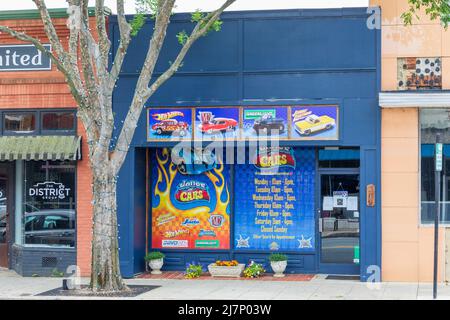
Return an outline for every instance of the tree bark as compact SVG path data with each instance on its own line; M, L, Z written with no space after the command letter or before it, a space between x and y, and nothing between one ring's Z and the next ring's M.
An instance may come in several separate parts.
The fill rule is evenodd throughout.
M101 164L99 168L95 168L93 174L93 192L94 204L93 229L92 256L91 289L96 292L100 291L107 292L122 291L128 289L122 279L120 271L118 240L117 217L117 209L116 192L117 180L116 176L112 173L108 164Z

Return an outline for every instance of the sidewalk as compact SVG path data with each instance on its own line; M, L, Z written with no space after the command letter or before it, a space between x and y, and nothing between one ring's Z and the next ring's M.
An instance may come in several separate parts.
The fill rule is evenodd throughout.
M142 285L154 285L162 286L132 299L190 299L194 300L203 299L268 300L278 299L295 300L323 299L327 300L406 299L431 299L432 293L432 284L404 283L384 283L378 284L379 288L368 289L367 284L358 281L342 280L326 280L324 275L318 275L311 280L298 282L292 281L283 282L279 281L214 280L164 280L134 279L126 280L127 284ZM35 297L35 295L61 286L62 278L24 278L11 271L0 270L0 299L62 299L62 297ZM440 284L438 294L438 299L450 299L450 286ZM83 278L82 283L87 284L89 279ZM64 299L74 299L67 297Z

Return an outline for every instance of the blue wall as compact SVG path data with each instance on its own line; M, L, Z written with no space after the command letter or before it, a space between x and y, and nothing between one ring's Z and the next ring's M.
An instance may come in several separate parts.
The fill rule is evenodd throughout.
M377 99L380 81L380 30L369 30L366 26L367 14L364 8L326 10L299 10L232 12L226 13L221 17L224 22L222 31L200 39L192 48L179 72L171 79L148 101L147 106L271 105L316 104L339 104L341 129L339 141L323 142L289 142L290 145L315 146L333 145L361 147L361 185L375 184L380 195L380 117ZM143 270L145 249L145 188L145 152L139 148L163 146L159 143L148 143L146 137L146 112L140 119L128 157L119 177L119 188L120 256L123 275L128 277ZM145 56L152 30L152 23L150 20L133 40L128 52L114 98L114 110L116 114L116 125L119 129L131 101L139 70ZM361 274L363 280L367 277L365 270L371 264L381 265L380 199L378 195L376 208L366 208L361 217ZM166 69L180 48L175 36L178 31L192 29L189 15L178 14L173 17L156 71L155 77ZM119 34L116 17L112 16L110 20L111 38L116 50ZM298 263L303 266L305 272L314 272L315 262ZM201 255L199 259L213 260L214 254L208 257ZM362 191L362 203L366 202Z

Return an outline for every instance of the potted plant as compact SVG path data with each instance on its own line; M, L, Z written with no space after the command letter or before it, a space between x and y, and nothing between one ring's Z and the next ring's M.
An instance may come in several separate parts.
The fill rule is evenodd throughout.
M244 272L244 276L247 278L258 278L262 276L266 271L263 266L264 265L256 263L253 261L251 261L247 268L245 268Z
M287 266L287 262L288 258L285 254L277 253L272 253L269 257L269 262L270 260L271 267L274 272L274 277L285 277L284 272Z
M238 261L234 260L228 261L223 261L219 260L214 263L209 264L208 266L208 270L212 277L240 277L244 269L245 265L246 264L239 264Z
M165 255L162 253L158 251L153 251L155 252L149 252L144 258L146 262L148 262L149 267L152 269L151 274L161 274L163 273L159 270L162 268L164 260Z
M185 278L190 279L199 278L202 274L204 271L203 265L199 263L191 262L193 263L188 263L186 266Z

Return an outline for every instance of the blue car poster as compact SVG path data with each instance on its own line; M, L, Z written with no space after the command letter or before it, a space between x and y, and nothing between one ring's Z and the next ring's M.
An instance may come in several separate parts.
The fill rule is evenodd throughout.
M240 204L235 207L235 216L234 249L239 250L266 250L286 252L311 252L315 250L315 191L315 153L314 148L266 147L260 148L255 156L248 155L254 159L253 164L235 165L235 189L245 184L246 187L235 193L235 203Z
M243 135L245 138L256 139L260 138L273 139L288 139L288 107L270 107L262 106L260 107L244 107L243 110L242 122L243 130Z
M188 140L192 139L192 108L149 108L148 111L147 123L148 127L148 133L147 138L149 141L172 140L176 141L181 140Z
M194 122L195 140L209 140L234 139L238 137L240 125L239 107L214 107L204 108L200 107L196 109Z
M338 106L323 106L295 106L291 107L291 139L296 140L339 140L339 129Z

